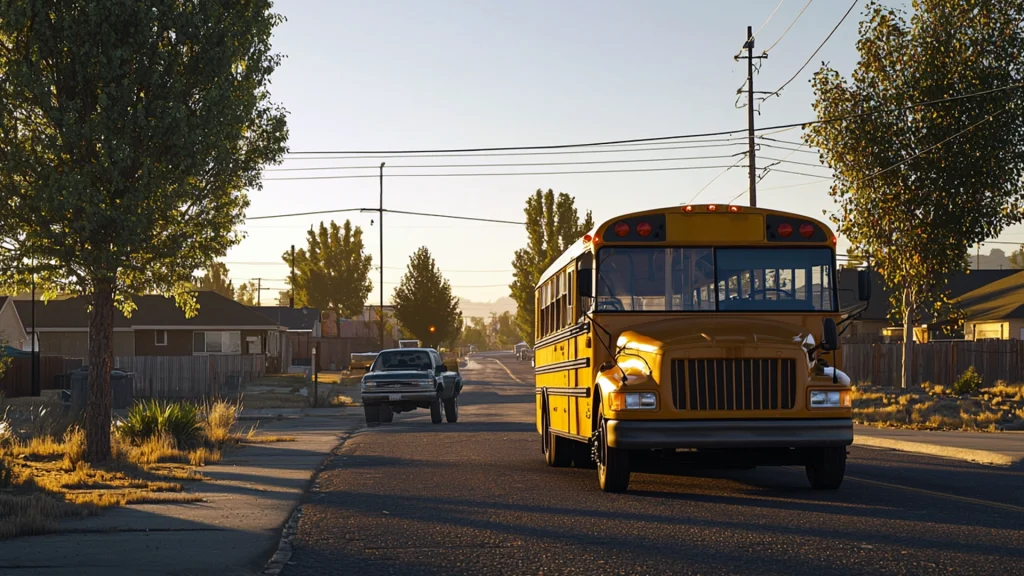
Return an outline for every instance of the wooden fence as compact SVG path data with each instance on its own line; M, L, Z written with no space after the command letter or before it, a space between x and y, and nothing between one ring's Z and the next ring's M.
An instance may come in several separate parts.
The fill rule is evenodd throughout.
M266 358L262 355L241 355L237 356L140 356L115 358L115 367L124 371L134 373L134 397L139 398L184 398L197 399L217 397L227 393L228 376L237 375L242 383L249 382L266 374Z
M312 349L316 350L317 363L320 371L334 370L342 370L347 368L351 360L351 354L359 352L375 352L380 350L379 340L372 338L353 338L313 337L300 333L289 333L289 349L291 360L293 366L311 366L312 356Z
M0 391L7 398L30 396L32 391L31 375L32 375L31 357L19 357L11 358L11 364L0 378ZM64 370L64 358L60 356L40 356L39 360L40 376L40 390L49 390L59 388L59 376Z
M913 345L912 381L916 384L927 382L935 384L950 385L972 365L982 377L986 385L1002 380L1015 383L1024 381L1024 342L1017 340L986 340L982 341L962 341L934 342ZM900 386L902 370L902 343L848 343L843 346L843 369L854 382L868 382L882 386Z

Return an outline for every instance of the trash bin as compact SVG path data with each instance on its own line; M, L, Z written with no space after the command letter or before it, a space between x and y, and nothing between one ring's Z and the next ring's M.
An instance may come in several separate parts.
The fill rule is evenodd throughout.
M134 374L112 369L110 374L111 396L111 409L126 409L130 407L134 398L133 388L134 384ZM70 373L71 389L71 407L73 412L80 413L85 411L88 395L88 366L84 366Z
M226 392L231 393L237 393L240 388L242 378L240 374L234 373L227 376L226 388Z

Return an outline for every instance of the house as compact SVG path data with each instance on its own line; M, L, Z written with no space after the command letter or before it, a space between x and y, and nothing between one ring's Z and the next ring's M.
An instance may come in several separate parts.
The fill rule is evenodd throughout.
M241 355L257 355L272 352L278 327L266 317L231 299L211 291L197 291L196 298L199 306L198 315L186 319L184 311L178 308L173 298L157 295L135 296L133 301L137 308L128 318L119 311L115 311L112 344L114 357L145 356ZM41 354L86 359L88 355L89 300L85 297L74 297L46 302L36 301L35 320ZM31 335L31 301L17 300L15 306L25 331Z
M278 330L283 334L283 339L287 344L288 353L282 356L282 362L279 368L283 371L300 371L311 365L314 339L322 337L323 333L322 313L319 309L305 307L299 308L294 308L287 306L257 306L250 309L269 319L278 326Z
M959 303L966 316L964 330L967 337L975 324L982 324L982 330L995 330L994 326L986 326L986 323L1005 321L1009 323L1010 318L993 318L991 314L999 315L1010 303L1007 287L1024 282L1024 278L1019 270L982 270L968 270L950 279L947 285L950 297ZM890 295L880 274L873 272L871 299L868 306L858 319L854 321L845 336L852 339L869 340L881 340L883 332L902 339L902 330L895 330L888 318L890 302ZM841 269L839 279L840 307L843 312L855 309L861 304L857 299L857 271L853 269ZM951 337L942 330L943 323L925 316L922 321L933 339ZM997 307L994 301L1002 298L1002 305ZM995 305L999 312L989 311ZM1006 324L1007 335L1012 326ZM1013 337L1021 336L1019 331Z
M0 299L0 342L4 346L23 351L32 351L31 339L19 314L13 299L9 297L3 296ZM26 316L26 320L30 319Z
M965 316L964 327L964 337L969 340L996 339L1024 339L1024 271L1016 271L1016 273L968 292L956 299Z

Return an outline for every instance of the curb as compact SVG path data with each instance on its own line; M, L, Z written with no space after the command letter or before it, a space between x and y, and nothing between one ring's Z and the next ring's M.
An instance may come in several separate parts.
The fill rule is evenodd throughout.
M854 445L888 449L907 452L949 458L980 464L994 466L1012 466L1020 461L1009 455L993 451L959 448L919 442L914 442L860 435L854 435Z
M344 432L339 442L326 456L313 473L309 487L298 504L283 528L278 547L261 572L259 576L278 576L290 562L293 552L292 541L297 534L299 523L303 514L305 505L310 493L319 492L319 476L327 467L329 463L334 456L336 451L344 447L350 437L359 430L358 425L355 429Z

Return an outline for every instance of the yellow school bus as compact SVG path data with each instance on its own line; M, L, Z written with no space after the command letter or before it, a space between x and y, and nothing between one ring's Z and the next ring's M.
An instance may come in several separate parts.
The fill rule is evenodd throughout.
M604 222L569 248L543 274L536 288L536 330L535 357L537 428L548 465L596 467L603 491L626 491L632 470L680 463L708 461L730 466L803 465L813 488L838 489L845 473L846 451L853 438L849 377L841 372L838 325L842 324L836 280L835 235L821 222L799 215L757 208L719 205L690 205L627 214ZM861 301L868 299L867 275L862 273L858 289Z

